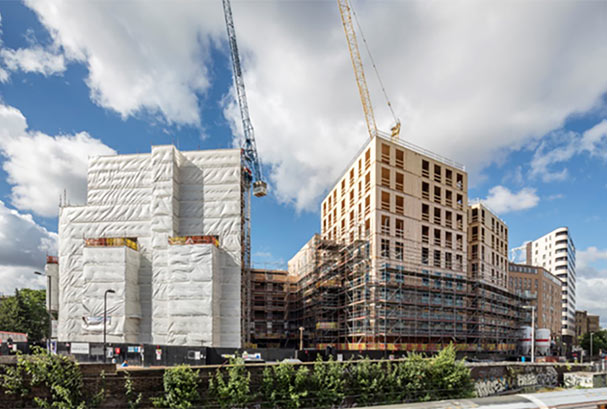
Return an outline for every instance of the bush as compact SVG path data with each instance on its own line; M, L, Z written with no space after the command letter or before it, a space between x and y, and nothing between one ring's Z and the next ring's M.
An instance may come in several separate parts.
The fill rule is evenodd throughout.
M303 366L296 370L293 364L286 363L282 363L271 367L266 367L263 373L262 390L263 406L276 408L293 409L303 407L314 407L316 402L306 402L310 388L312 385L309 379L309 370Z
M318 355L311 378L312 387L311 392L314 407L324 407L337 406L341 404L345 397L345 380L343 364L334 361L332 356L325 363L320 355Z
M230 359L230 366L227 370L227 381L219 368L214 377L209 380L209 392L212 398L216 399L218 404L223 408L246 407L248 403L254 399L250 391L250 374L246 369L242 358Z
M87 407L96 406L100 403L104 395L104 390L99 391L89 402L88 406L85 405L85 399L82 393L83 386L82 375L77 363L63 355L52 355L40 347L33 347L33 354L28 356L22 355L18 356L17 364L13 367L7 367L0 380L2 386L7 394L13 394L24 398L32 393L32 387L42 387L47 390L44 396L34 396L33 400L38 407L45 408L70 409L83 409Z
M129 372L127 370L125 373L125 395L127 399L127 404L129 409L134 409L138 408L138 407L141 402L142 398L142 392L137 393L135 390L132 379Z
M152 399L152 403L156 407L176 409L185 409L190 408L196 403L200 401L200 396L198 392L198 388L199 370L195 371L190 367L186 365L181 365L172 368L166 369L163 376L163 382L164 396L159 398Z
M452 344L440 351L440 353L431 359L429 371L430 384L428 389L434 390L432 397L434 399L461 398L474 397L474 386L470 374L470 370L465 366L463 361L456 361L456 353L455 348Z
M389 390L387 394L390 398L390 402L426 401L431 400L431 395L428 391L429 387L428 382L428 376L429 362L420 355L415 353L407 355L407 359L394 364L390 375Z
M388 392L387 382L390 366L390 362L371 362L367 357L351 366L348 378L348 390L357 404L365 406L372 405L376 403L382 403L387 401L386 392Z

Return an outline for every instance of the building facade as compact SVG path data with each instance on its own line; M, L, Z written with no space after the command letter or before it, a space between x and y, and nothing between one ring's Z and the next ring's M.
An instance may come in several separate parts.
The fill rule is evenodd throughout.
M580 338L588 333L592 333L596 332L600 330L600 317L597 315L591 315L586 312L588 311L581 311L577 310L575 314L576 328L576 338L575 336L576 345L578 345Z
M299 311L293 313L293 328L302 327L306 346L320 348L330 345L346 350L436 351L453 341L461 351L487 351L504 352L514 350L521 300L505 288L479 280L473 280L467 275L468 223L467 192L467 175L463 166L407 143L392 141L380 136L368 141L321 203L321 234L309 241L289 263L289 274L297 285L297 296L292 298Z
M492 284L502 288L507 288L508 257L508 228L504 221L495 215L491 210L481 203L476 203L468 206L468 273L471 279L478 279Z
M251 269L251 290L250 313L251 319L250 330L251 348L279 348L285 346L288 317L288 295L289 291L288 272L284 270Z
M97 157L89 160L87 202L83 205L65 205L60 208L58 264L49 264L47 274L57 267L51 291L53 303L57 299L59 342L100 342L102 337L105 296L107 300L107 341L114 343L230 347L239 347L241 343L241 286L244 230L243 169L240 149L181 152L172 146L154 146L148 154L120 155Z
M563 342L571 345L574 339L575 333L576 289L576 250L570 233L567 227L561 227L537 239L526 244L526 264L543 267L560 279L562 284L562 330Z
M512 292L526 296L529 300L529 305L535 306L535 328L549 328L553 339L561 334L562 317L561 308L561 280L542 267L538 267L520 264L510 263L508 270L508 287Z

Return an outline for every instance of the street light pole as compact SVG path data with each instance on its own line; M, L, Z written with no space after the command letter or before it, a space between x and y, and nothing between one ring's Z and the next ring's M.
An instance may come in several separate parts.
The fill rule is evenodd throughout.
M303 334L304 328L302 325L300 328L299 326L300 340L299 345L299 349L300 351L303 350Z
M47 349L50 353L51 347L51 343L50 341L52 337L52 317L51 308L52 302L51 304L52 291L51 287L52 281L51 276L34 270L34 274L37 275L47 277L47 281L48 301L47 311L49 316L49 325L47 341Z
M532 306L523 306L523 309L531 309L532 314L531 333L531 363L534 363L535 342L535 319L534 314L535 310L535 306L531 305Z
M115 291L111 289L109 289L104 292L104 303L103 324L103 352L104 362L107 362L106 339L106 335L107 313L107 294L110 293L115 293Z
M592 363L593 351L593 334L594 333L590 332L590 360Z

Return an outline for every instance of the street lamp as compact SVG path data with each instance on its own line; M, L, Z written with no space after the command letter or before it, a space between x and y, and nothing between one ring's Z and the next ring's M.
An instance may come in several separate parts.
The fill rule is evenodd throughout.
M302 350L303 350L303 335L304 327L302 326L300 327L299 328L300 338L299 349Z
M592 363L593 351L593 334L594 333L590 332L590 360Z
M48 299L48 308L47 306L49 317L49 330L47 340L47 349L49 352L51 348L50 341L51 337L52 339L52 323L51 302L52 293L51 290L51 282L52 284L51 276L37 271L32 272L36 275L47 277Z
M107 313L107 294L110 293L115 293L114 289L109 289L104 292L104 304L103 325L103 350L104 362L108 361L107 360L106 341L106 335Z
M532 306L524 306L521 308L526 309L531 309L532 314L531 335L531 363L534 363L535 341L535 325L534 318L535 306L531 305Z

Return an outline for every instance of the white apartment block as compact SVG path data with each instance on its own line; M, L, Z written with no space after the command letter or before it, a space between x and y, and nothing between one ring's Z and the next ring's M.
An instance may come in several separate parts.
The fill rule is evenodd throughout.
M104 297L108 289L115 292L107 294L107 342L170 345L229 347L241 347L241 287L243 247L243 172L240 149L230 149L181 152L173 146L154 146L148 154L119 155L96 157L89 160L87 202L83 205L65 205L60 208L58 268L46 269L51 274L53 299L58 301L58 342L102 342Z
M576 287L576 250L571 236L567 227L561 227L537 239L526 244L526 260L527 264L543 267L561 280L562 284L562 335L573 337L575 333Z

